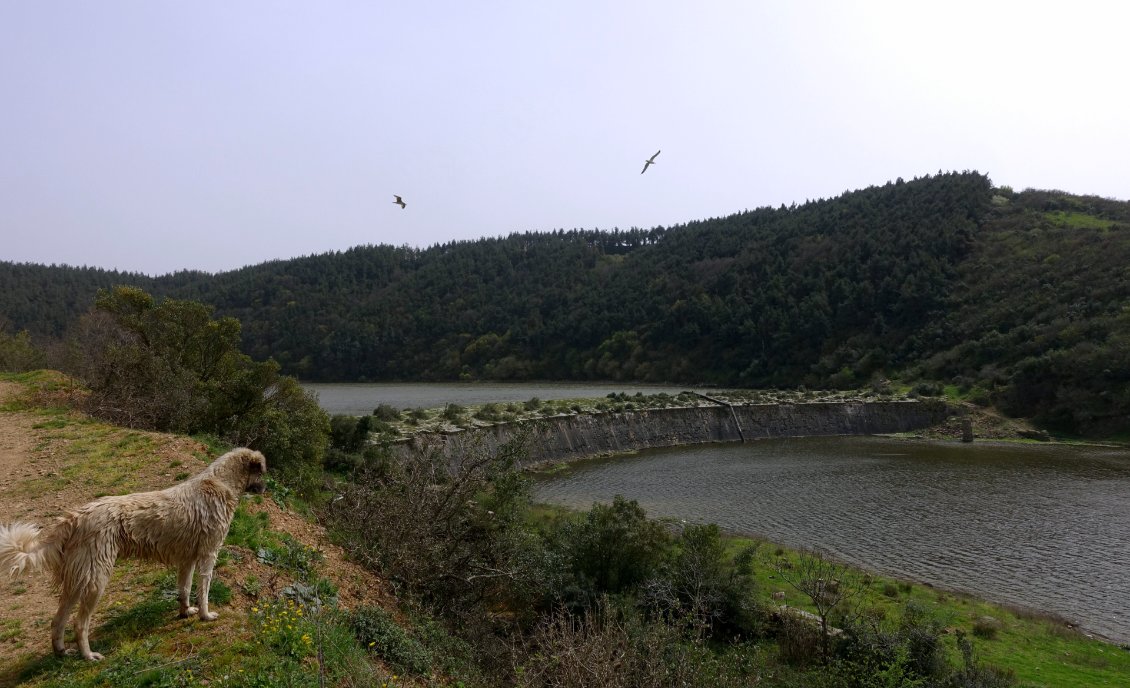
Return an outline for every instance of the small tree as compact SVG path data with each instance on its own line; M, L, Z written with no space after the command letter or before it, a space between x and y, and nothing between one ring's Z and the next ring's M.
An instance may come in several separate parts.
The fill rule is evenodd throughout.
M362 563L377 570L438 613L463 623L481 623L495 608L523 608L512 603L540 584L530 542L519 525L529 500L528 481L516 468L525 452L523 437L491 450L479 443L470 443L446 454L441 446L428 446L359 471L352 482L341 485L342 495L331 503L328 514L347 546Z
M821 657L824 664L828 663L830 656L831 617L834 613L848 621L858 613L859 604L870 587L871 578L827 557L817 550L802 551L793 561L780 556L776 563L776 571L785 583L804 595L811 603L819 620L821 635Z
M567 523L561 536L564 552L580 587L594 597L603 593L615 594L632 589L652 577L662 561L670 541L669 535L660 523L647 519L645 510L635 501L616 495L610 505L595 504L582 521Z
M717 524L687 526L677 538L674 548L661 567L659 575L644 586L644 599L652 609L675 621L686 623L698 638L716 637L723 633L733 637L752 634L757 624L757 610L752 602L753 583L751 562L756 545L747 547L734 558L728 557Z
M275 361L255 362L239 350L241 324L233 318L212 319L212 308L197 302L168 299L158 302L140 288L119 286L111 290L99 290L93 311L83 317L72 339L73 371L91 389L86 406L92 414L132 427L187 433L207 432L264 451L274 469L287 469L288 465L315 465L321 460L329 430L328 419L311 394L302 389L295 379L280 375Z
M46 360L45 354L33 345L29 332L25 330L18 332L14 335L10 335L3 331L4 327L0 326L0 371L15 372L22 372L43 367Z

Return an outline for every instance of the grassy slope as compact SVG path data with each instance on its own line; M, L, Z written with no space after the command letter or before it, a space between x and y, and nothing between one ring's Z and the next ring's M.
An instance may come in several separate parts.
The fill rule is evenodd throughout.
M1088 636L1059 619L1035 612L993 604L967 595L882 576L873 576L868 591L859 604L865 617L887 626L897 624L909 602L921 609L945 629L944 644L948 658L956 667L961 661L956 639L959 630L972 639L978 660L1014 671L1020 688L1083 688L1130 685L1130 651ZM785 582L775 570L774 563L779 554L794 559L798 553L771 543L730 536L728 546L733 554L752 544L758 546L758 564L754 567L761 604L768 606L786 605L812 612L816 611L811 602ZM550 521L577 517L563 508L540 504L535 511L535 519ZM985 616L999 621L999 630L990 638L976 635L974 629ZM784 593L784 600L772 598L773 593ZM771 651L764 660L773 661Z
M54 610L54 595L40 575L0 583L0 686L94 686L98 685L229 686L317 685L317 650L322 649L331 685L413 685L417 682L391 678L396 672L355 640L337 610L318 614L310 607L287 604L284 592L290 584L319 581L340 598L339 609L367 606L396 608L382 581L346 561L319 527L268 499L248 498L242 504L221 557L211 595L221 619L212 623L177 618L173 572L157 565L121 560L95 615L91 644L108 658L93 664L73 658L55 658L50 652L47 627ZM0 403L0 426L11 431L4 438L17 444L30 465L0 489L0 522L22 519L43 523L66 507L78 505L99 495L164 488L199 470L222 450L189 438L129 430L100 423L49 402L53 396L72 393L54 375L35 374L0 378L25 384L30 394Z
M896 621L909 601L913 601L947 629L945 644L951 661L956 664L960 657L956 644L956 631L964 631L974 642L977 656L987 663L1014 671L1022 688L1081 688L1095 686L1120 686L1130 684L1130 651L1087 636L1054 617L986 602L967 595L945 591L922 585L876 576L862 604L868 617ZM813 611L811 603L781 580L769 566L758 568L758 587L769 603L769 595L776 590L786 592L785 604ZM978 620L990 616L1001 624L993 638L977 637L974 630ZM734 539L732 547L744 546L749 541Z

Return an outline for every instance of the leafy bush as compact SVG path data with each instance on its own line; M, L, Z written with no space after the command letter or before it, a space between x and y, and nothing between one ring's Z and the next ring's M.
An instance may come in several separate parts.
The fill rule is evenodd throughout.
M301 466L317 466L321 461L329 429L328 420L311 393L304 391L293 378L281 376L275 361L256 363L239 351L240 323L233 318L211 319L211 308L196 302L167 299L159 303L141 289L121 286L98 292L94 310L83 318L73 339L73 373L91 388L85 404L92 414L126 426L191 434L212 433L231 443L250 446L266 453L272 470L301 473Z
M483 405L474 413L474 417L481 420L492 422L498 421L502 418L502 414L497 404L493 403L488 403Z
M400 420L401 416L400 410L388 404L381 403L373 412L372 415L381 421L390 422Z
M25 330L9 336L0 326L0 371L11 372L23 372L44 367L46 360L45 354L33 345L30 334Z
M918 383L912 388L911 392L920 396L939 397L944 395L944 386L939 382L924 381Z
M594 504L583 520L566 522L560 535L559 543L582 598L574 601L589 606L603 593L615 594L633 589L656 574L670 543L670 537L661 524L647 519L644 509L634 500L627 500L617 494L610 505Z
M448 403L440 415L445 419L454 422L461 421L467 409L458 404Z
M345 452L359 453L366 445L369 433L373 424L373 416L365 416L357 417L345 415L335 415L330 418L330 446Z
M753 595L752 560L756 545L744 550L733 560L727 557L719 528L711 524L687 526L679 536L672 551L660 568L658 575L643 586L645 604L668 620L687 627L698 637L750 637L760 632L762 614L752 601Z
M326 515L348 549L363 563L383 573L397 585L439 613L467 622L487 617L487 611L509 604L539 584L532 541L520 529L521 516L529 502L528 480L515 469L525 452L520 438L491 451L476 443L448 456L438 447L426 446L378 466L368 467L358 472L353 483L342 486L342 497L331 504Z
M434 656L428 649L396 623L388 612L379 607L364 606L355 610L350 616L350 623L356 638L361 644L393 665L420 675L427 675L430 671Z
M990 640L994 639L1002 628L1001 622L993 617L985 616L981 616L974 621L972 629L973 635L981 639Z
M976 660L974 649L972 644L960 629L957 633L957 643L962 656L962 666L948 677L941 685L945 688L1008 688L1016 684L1016 677L1012 671L982 664Z

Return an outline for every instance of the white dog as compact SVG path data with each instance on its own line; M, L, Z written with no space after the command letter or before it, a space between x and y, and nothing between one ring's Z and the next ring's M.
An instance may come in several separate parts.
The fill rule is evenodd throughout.
M31 570L49 570L60 593L60 603L52 624L51 641L56 654L64 654L64 626L77 604L78 608L74 629L79 652L86 660L100 660L103 656L89 649L90 618L109 580L117 557L132 557L157 561L178 568L178 598L181 618L198 613L200 620L213 621L218 615L208 610L208 595L214 564L243 492L262 492L267 460L259 451L242 448L224 454L198 475L166 490L104 497L76 509L44 529L24 522L0 527L0 570L15 576ZM199 566L198 608L188 606L193 572Z

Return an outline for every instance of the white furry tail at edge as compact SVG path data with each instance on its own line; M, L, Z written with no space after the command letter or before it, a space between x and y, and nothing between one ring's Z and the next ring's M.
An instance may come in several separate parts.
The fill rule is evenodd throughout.
M24 573L43 569L47 567L50 547L40 542L40 530L38 526L26 523L16 523L6 526L0 524L0 573L7 572L12 578Z

